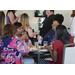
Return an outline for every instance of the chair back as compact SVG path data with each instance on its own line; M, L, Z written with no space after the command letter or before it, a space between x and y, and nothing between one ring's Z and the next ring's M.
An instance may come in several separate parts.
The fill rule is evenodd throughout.
M74 46L75 46L75 43L70 43L72 44L66 44L64 45L63 56L62 64L75 64L75 47L71 47Z

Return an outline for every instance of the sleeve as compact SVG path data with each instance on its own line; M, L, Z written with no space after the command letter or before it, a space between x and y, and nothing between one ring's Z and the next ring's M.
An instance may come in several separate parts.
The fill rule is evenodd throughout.
M20 53L26 54L29 53L29 49L31 49L29 47L24 45L19 41L18 40L17 49Z
M55 35L55 33L53 29L52 29L43 37L43 41L48 41L48 45L51 45L51 43Z
M30 47L28 46L24 46L20 41L15 38L10 44L10 47L13 47L21 53L24 54L29 53Z
M3 43L0 39L0 52L3 47Z
M52 45L53 46L53 50L58 51L58 47L59 45L56 40Z
M32 43L30 39L29 38L29 43Z
M73 39L70 35L69 39L70 43L74 43L73 40Z
M47 41L48 39L49 33L51 32L49 32L43 37L43 41Z

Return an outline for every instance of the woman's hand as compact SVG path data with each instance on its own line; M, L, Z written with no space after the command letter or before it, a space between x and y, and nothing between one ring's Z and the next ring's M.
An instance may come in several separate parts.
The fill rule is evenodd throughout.
M36 33L36 32L33 33L35 37Z
M31 42L30 44L29 42L28 45L31 49L32 45Z
M17 17L20 18L22 16L20 15Z
M38 35L37 37L37 41L41 36L41 41L43 39L42 36Z
M43 48L50 50L51 50L51 47L48 45L47 45Z
M21 40L28 39L28 37L26 33L27 32L23 32L21 37L19 38L20 42Z

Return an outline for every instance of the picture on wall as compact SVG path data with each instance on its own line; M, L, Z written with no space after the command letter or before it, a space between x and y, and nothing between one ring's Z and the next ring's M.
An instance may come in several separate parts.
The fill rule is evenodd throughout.
M34 13L35 17L45 17L46 16L45 11L46 10L35 10Z

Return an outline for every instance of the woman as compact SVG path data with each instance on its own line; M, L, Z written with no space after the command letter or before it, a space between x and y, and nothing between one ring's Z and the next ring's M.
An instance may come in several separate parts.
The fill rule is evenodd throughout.
M32 47L32 45L31 40L30 40L25 32L23 32L23 28L21 23L19 22L17 22L14 24L17 29L17 32L15 38L20 39L20 40L23 45L28 46L26 45L31 44ZM34 64L34 59L32 58L27 54L25 54L23 59L22 57L23 60L22 60L24 64ZM24 38L25 39L21 39L23 36ZM24 36L24 35L25 35L26 36ZM27 40L27 41L26 42L26 40Z
M15 15L15 14L17 10L8 10L6 16L6 17L7 24L15 24L13 23L17 22L21 15L20 14L17 18Z
M72 37L73 35L74 37L74 44L75 42L75 10L73 10L71 16L70 20L70 24L71 32L70 31Z
M29 45L27 44L32 42L31 41L28 37L26 33L25 31L24 33L24 30L21 23L19 22L17 22L13 25L17 28L17 32L15 38L17 38L21 41L23 45ZM23 39L20 38L25 37ZM25 36L24 35L25 33Z
M3 11L0 11L0 37L2 33L2 32L5 22L5 15Z
M61 14L57 14L54 16L53 25L52 23L52 28L43 38L43 40L42 45L44 41L48 41L48 45L52 45L52 44L56 39L56 35L55 34L56 28L57 26L62 24L64 20L64 16ZM44 57L44 58L40 60L40 64L47 64L47 61L44 59L47 57Z
M36 34L37 33L33 32L31 26L29 24L29 16L25 13L21 15L20 21L22 24L25 30L28 34L30 38L33 38Z
M64 16L61 14L56 14L54 17L53 24L52 25L52 29L43 37L43 41L48 41L48 45L51 45L51 41L52 42L56 40L55 31L57 26L62 24L64 20Z
M53 62L48 62L48 64L62 64L63 50L64 44L74 43L73 42L73 38L69 35L65 26L63 25L58 25L56 29L56 36L57 40L52 44L53 50L52 52L50 45L49 47L48 45L44 47L50 51L50 54L53 60Z
M5 64L21 64L21 60L22 54L24 54L28 53L31 46L30 47L30 43L28 46L24 46L18 39L14 38L16 34L17 30L15 26L10 24L8 24L4 26L2 34L2 40L0 40L0 49L1 53L0 51L1 54L0 63Z

